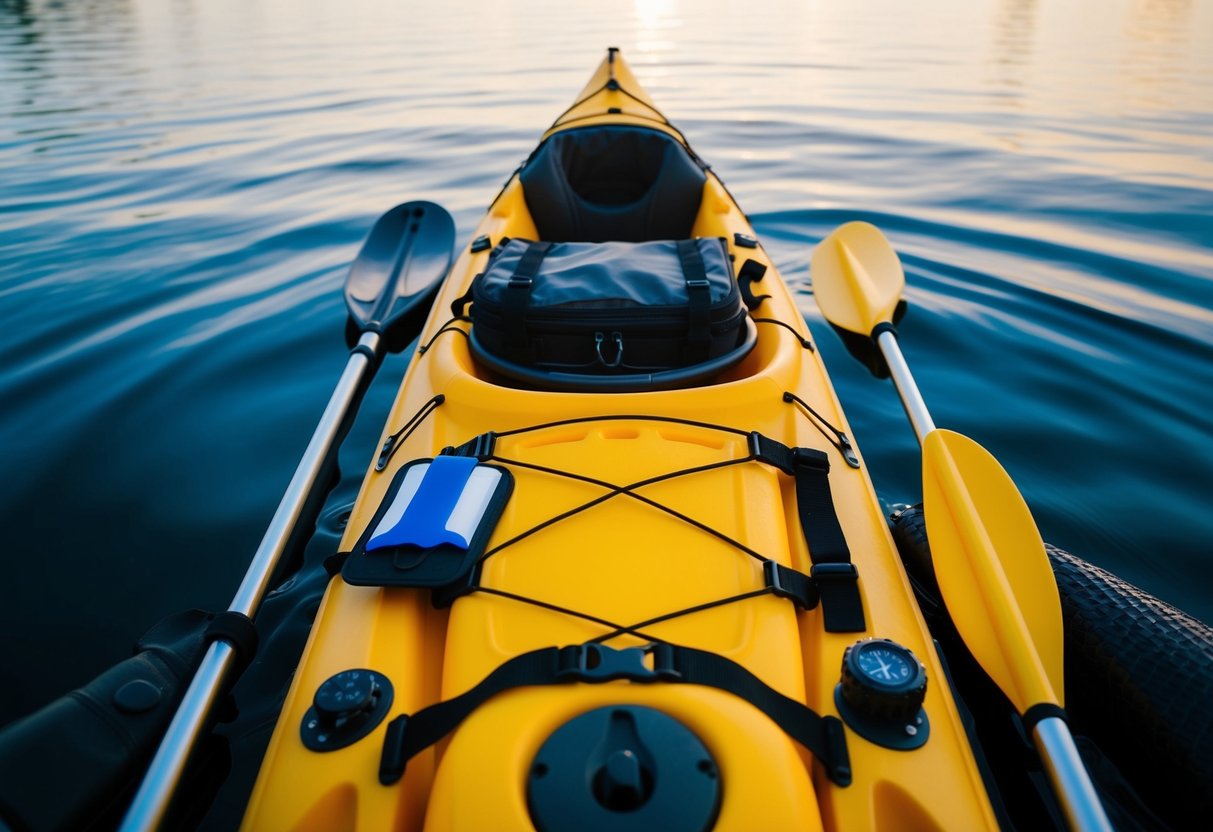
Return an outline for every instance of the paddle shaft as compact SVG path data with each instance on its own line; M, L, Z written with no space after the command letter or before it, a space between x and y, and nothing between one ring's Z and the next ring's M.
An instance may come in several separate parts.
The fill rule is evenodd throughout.
M935 429L935 425L901 351L894 331L890 328L884 328L875 339L888 366L893 383L920 444L925 440L926 435Z
M377 333L366 332L355 347L229 609L251 618L258 609L294 529L334 447L341 438L347 415L360 398L373 365L372 356L378 356L381 339ZM235 649L223 639L210 644L157 751L120 827L121 832L132 832L155 829L161 824L190 754L204 726L234 662Z
M1112 830L1111 826L1065 722L1055 716L1040 721L1033 730L1034 739L1057 797L1072 830ZM895 331L886 327L879 332L875 340L889 368L891 377L920 445L936 427L900 349Z
M1037 723L1033 730L1034 740L1040 752L1048 775L1060 799L1061 807L1072 830L1106 830L1112 832L1112 828L1065 721L1057 717L1048 717Z

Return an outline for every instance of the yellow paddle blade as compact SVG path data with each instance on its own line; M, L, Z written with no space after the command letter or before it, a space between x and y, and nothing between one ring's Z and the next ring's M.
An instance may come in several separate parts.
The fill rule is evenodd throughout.
M855 221L840 226L819 244L812 254L811 271L814 295L821 311L830 324L867 337L880 322L890 322L905 285L904 271L896 253L881 231L869 223Z
M936 576L949 614L972 654L1021 713L1037 703L1064 705L1063 629L1058 591L1039 531L1018 489L997 460L977 442L952 431L934 430L922 442L924 510Z

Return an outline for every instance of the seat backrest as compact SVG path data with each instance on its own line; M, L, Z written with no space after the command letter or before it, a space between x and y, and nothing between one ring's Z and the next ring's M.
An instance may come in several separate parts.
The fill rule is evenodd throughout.
M650 240L688 238L698 212L706 176L700 163L673 137L661 131L640 127L610 125L573 129L553 135L540 146L519 172L525 198L541 239L556 242L642 242Z

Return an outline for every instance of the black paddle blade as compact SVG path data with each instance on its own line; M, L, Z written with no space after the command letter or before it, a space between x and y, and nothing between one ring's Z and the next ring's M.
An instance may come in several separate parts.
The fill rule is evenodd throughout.
M451 263L455 238L455 224L449 213L436 203L415 200L390 209L376 221L350 269L344 292L350 319L346 334L351 347L364 332L380 332L388 350L395 352L401 350L417 336Z

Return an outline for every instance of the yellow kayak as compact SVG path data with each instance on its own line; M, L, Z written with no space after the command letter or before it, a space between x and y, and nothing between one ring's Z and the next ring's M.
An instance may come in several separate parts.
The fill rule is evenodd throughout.
M246 830L612 830L1117 829L1200 828L1213 809L1213 710L1192 706L1213 697L1213 629L1078 557L1045 545L1009 474L975 441L933 425L894 334L906 278L894 248L874 225L847 222L818 244L811 264L816 302L847 348L879 375L889 373L922 446L924 506L899 508L887 520L805 322L750 224L723 184L654 105L613 48L570 108L558 117L453 259L455 222L439 204L411 200L387 210L373 225L344 282L350 357L227 611L184 610L154 625L125 659L73 692L0 729L0 828L63 830L118 823L123 832L184 828ZM317 521L341 441L383 356L420 338L347 525L338 505Z
M862 459L801 314L738 204L645 94L619 53L612 49L582 92L544 135L536 152L506 184L449 271L386 424L382 451L365 479L341 546L350 556L327 589L243 820L248 830L867 829L980 829L998 827L969 739ZM576 368L528 367L514 355L496 361L475 309L473 283L516 248L608 245L612 239L636 246L683 239L676 251L720 259L744 278L745 320L723 352L680 369L604 376L581 386ZM596 342L602 370L635 344L608 327Z

